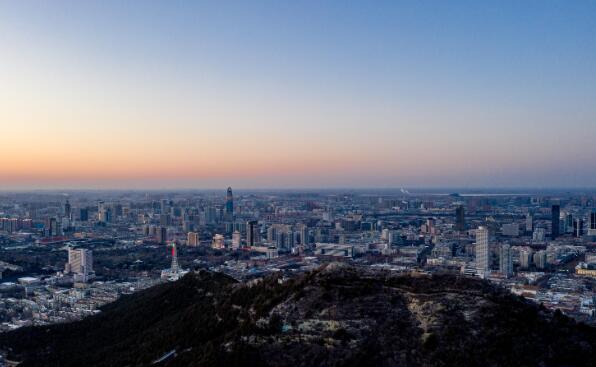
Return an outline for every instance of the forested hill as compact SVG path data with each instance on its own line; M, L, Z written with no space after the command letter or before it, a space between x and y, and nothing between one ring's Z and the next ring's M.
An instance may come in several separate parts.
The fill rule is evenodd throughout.
M309 366L455 366L593 366L596 353L596 330L557 313L551 313L480 280L445 275L429 276L395 275L331 263L309 274L286 280L272 275L255 284L241 284L223 275L209 272L192 273L177 282L165 284L125 297L104 307L102 313L79 322L36 328L24 328L0 335L0 348L7 351L11 360L22 361L22 366Z

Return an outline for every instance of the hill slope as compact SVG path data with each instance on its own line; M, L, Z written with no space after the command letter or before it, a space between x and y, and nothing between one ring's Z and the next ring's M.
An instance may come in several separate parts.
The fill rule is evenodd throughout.
M105 307L102 314L79 322L40 328L27 328L0 335L0 347L10 351L10 358L23 361L23 366L146 366L165 356L157 365L177 366L228 365L310 366L315 365L352 366L370 365L485 366L528 366L593 365L593 356L596 351L596 330L557 313L552 314L481 281L444 275L430 277L398 276L332 264L312 273L285 281L273 275L252 286L239 284L223 275L204 272L189 275L177 282L156 287L121 299Z

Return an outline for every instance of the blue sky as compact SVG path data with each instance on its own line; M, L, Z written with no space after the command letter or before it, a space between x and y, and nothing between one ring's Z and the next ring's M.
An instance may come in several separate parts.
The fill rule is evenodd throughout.
M588 1L361 1L231 2L151 1L0 1L0 79L7 88L0 90L0 120L5 122L2 156L19 157L1 171L6 187L211 187L230 184L237 187L422 186L596 186L596 2Z

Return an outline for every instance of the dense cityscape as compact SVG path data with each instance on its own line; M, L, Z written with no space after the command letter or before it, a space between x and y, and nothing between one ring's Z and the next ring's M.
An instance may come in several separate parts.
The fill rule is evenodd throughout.
M0 0L0 367L188 367L352 367L357 366L594 367L596 358L596 1L327 1Z
M0 307L1 331L8 331L24 326L49 324L77 320L100 312L100 307L125 295L165 282L175 281L189 271L204 269L224 273L242 282L248 282L275 272L288 276L309 271L329 262L348 262L358 266L398 273L452 273L484 279L544 306L590 324L596 324L596 194L588 192L509 193L505 192L443 193L437 190L426 193L405 190L243 191L238 193L230 189L218 191L142 192L5 192L0 195L0 266L2 273Z

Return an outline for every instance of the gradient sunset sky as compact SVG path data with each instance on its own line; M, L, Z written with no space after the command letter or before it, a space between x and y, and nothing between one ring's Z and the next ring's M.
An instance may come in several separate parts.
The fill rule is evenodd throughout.
M358 187L484 187L596 187L596 1L46 1L0 1L0 189L59 188L210 188L231 186L241 188Z

